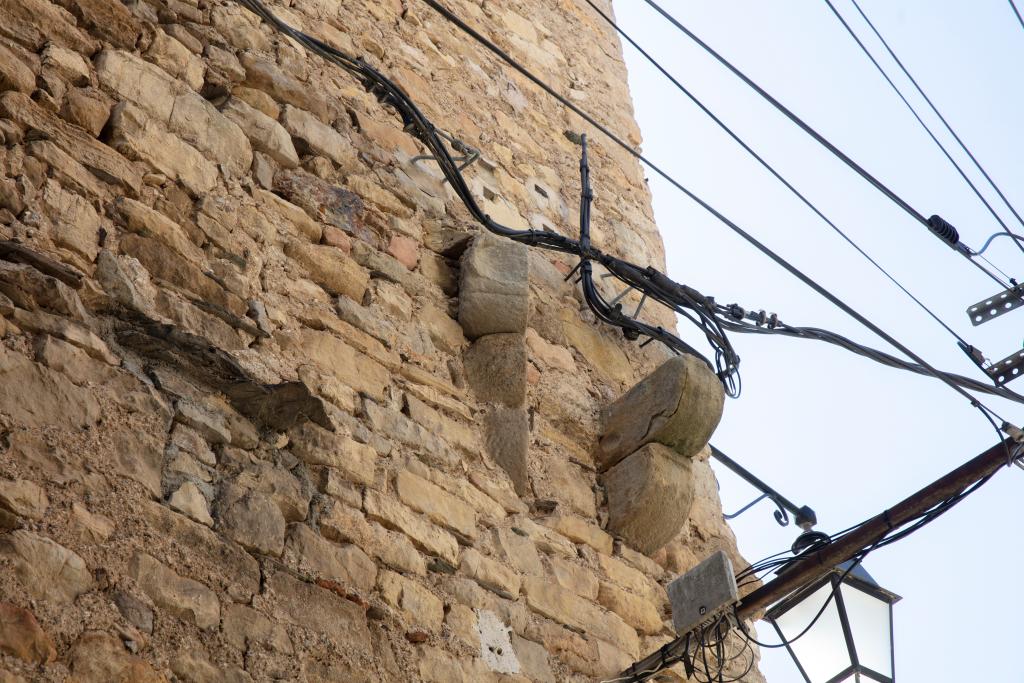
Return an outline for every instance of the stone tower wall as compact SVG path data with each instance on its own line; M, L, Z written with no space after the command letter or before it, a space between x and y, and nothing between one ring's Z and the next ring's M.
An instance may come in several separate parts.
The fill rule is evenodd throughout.
M272 681L590 681L613 674L672 637L664 584L719 547L736 556L705 453L684 453L668 484L655 478L679 453L657 443L607 459L601 412L668 358L656 344L641 348L596 321L567 275L574 262L483 235L397 120L341 70L303 52L228 0L0 0L0 681L153 682ZM298 0L270 5L283 20L376 65L399 82L434 122L484 153L466 175L487 213L506 224L575 233L580 121L467 39L418 0ZM573 0L448 0L459 14L569 97L639 145L618 41L584 3ZM663 267L664 255L640 166L618 148L592 140L595 245L632 261ZM682 515L657 523L661 494L677 496ZM647 317L672 327L672 316L649 308ZM635 535L659 524L657 540Z

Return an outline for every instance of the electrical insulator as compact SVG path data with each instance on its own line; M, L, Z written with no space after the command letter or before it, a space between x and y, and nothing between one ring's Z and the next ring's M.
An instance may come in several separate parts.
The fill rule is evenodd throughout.
M928 220L929 229L940 239L955 248L960 241L958 231L948 221L937 215L932 215Z

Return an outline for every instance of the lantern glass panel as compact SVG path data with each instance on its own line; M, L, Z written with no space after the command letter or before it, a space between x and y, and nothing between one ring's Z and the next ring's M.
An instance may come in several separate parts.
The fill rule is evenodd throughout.
M833 598L816 623L801 637L790 644L792 652L803 668L811 683L826 683L852 665L836 602ZM800 635L814 619L832 592L833 584L827 581L825 584L793 606L784 613L775 617L775 623L784 639L789 641Z
M893 678L891 642L891 609L887 601L872 595L848 583L843 583L842 594L859 663L863 666L889 678Z

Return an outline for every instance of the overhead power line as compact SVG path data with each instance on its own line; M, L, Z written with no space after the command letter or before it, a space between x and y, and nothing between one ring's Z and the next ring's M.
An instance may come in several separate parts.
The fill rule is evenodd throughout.
M933 311L913 294L830 219L814 204L739 136L688 89L591 0L586 0L587 4L624 39L638 51L641 55L739 145L768 171L805 205L809 208L853 248L858 252L958 341L964 344L968 343Z
M993 217L1007 233L1011 230L986 199L947 149L923 120L917 111L871 53L849 24L838 11L831 0L824 0L829 8L878 71L909 110L920 125L935 143ZM967 155L1023 227L1024 221L1013 205L921 87L859 5L856 0L850 1L906 77L912 84L963 151ZM1017 247L1024 253L1024 247L1014 240Z
M543 230L517 230L497 223L481 210L440 133L399 86L362 60L353 57L284 23L257 0L237 0L282 33L312 52L347 70L384 105L393 108L402 118L405 130L422 142L431 152L449 183L475 220L491 232L525 244L577 255L580 259L580 266L596 260L618 279L674 311L697 316L696 321L716 349L716 360L726 362L719 376L725 383L735 371L738 360L728 342L724 327L727 322L737 323L746 318L764 325L766 314L746 314L737 306L726 307L684 285L678 284L652 267L641 267L604 253L584 241ZM929 374L937 378L966 399L992 423L997 414L965 391L954 376L938 371L900 343L747 233L738 226L662 171L655 170L767 255L843 310L918 363ZM601 320L621 327L628 338L635 339L642 336L661 341L674 350L700 356L693 348L661 327L653 327L622 313L620 307L593 296L592 288L584 288L587 302ZM434 0L425 1L509 61L513 60ZM621 143L635 156L647 162L638 152ZM581 226L586 214L581 202ZM521 64L519 70L529 73Z
M653 9L660 14L663 18L688 37L791 121L888 198L896 205L959 253L966 257L971 263L988 277L1009 290L1009 285L972 258L975 252L959 241L959 235L953 226L937 215L926 218L886 185L876 178L797 115L785 106L685 26L653 0L643 0Z
M1024 19L1015 4L1013 0L1009 0L1009 3L1014 13L1022 27L1024 30Z
M984 412L992 410L981 404L947 376L934 368L922 358L764 244L686 187L639 152L608 131L604 126L596 125L597 129L668 182L773 261L831 303L923 367L933 376L939 379ZM534 75L491 41L471 27L449 9L435 0L422 0L429 6L450 22L508 64L589 122L593 122L593 118L571 103ZM907 205L908 209L919 217L927 225L927 221ZM645 1L657 7L651 0Z

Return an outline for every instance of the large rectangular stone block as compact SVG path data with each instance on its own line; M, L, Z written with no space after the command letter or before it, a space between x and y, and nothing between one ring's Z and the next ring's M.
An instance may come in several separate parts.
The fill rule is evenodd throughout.
M604 483L607 491L609 515L608 530L622 538L633 548L648 555L660 549L676 535L687 520L693 499L692 459L678 457L676 453L658 443L650 443L624 459L604 474Z
M701 359L688 355L681 355L666 361L607 408L604 415L604 431L595 453L595 461L599 471L606 471L644 445L653 442L667 446L683 459L691 458L705 446L720 421L724 405L724 390L718 378Z
M500 333L524 333L527 325L528 307L528 265L527 246L485 233L475 238L462 257L459 297L459 321L468 337L472 339L485 335Z

